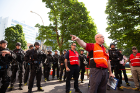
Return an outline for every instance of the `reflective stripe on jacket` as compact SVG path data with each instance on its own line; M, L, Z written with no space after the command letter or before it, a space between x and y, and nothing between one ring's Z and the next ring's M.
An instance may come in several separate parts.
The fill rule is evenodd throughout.
M130 56L130 61L132 66L140 66L140 53L137 53L135 57L134 56L132 53Z
M79 65L79 55L77 51L76 50L74 54L74 51L70 50L69 51L69 57L70 65Z
M104 64L107 68L108 66L107 62L109 58L109 56L106 52L105 50L107 49L103 46L103 47L104 48L100 47L100 45L96 43L94 44L93 55L94 53L93 58L96 64L96 67L100 67L101 64Z

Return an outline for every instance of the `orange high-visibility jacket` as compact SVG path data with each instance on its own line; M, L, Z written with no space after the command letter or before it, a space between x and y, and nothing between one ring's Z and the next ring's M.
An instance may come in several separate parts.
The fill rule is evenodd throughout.
M69 57L70 65L79 65L79 60L78 62L79 58L79 55L77 51L75 51L75 53L71 50L69 50Z
M96 64L97 69L99 66L100 68L100 64L104 64L107 68L108 67L107 60L108 62L109 56L106 52L105 50L107 49L103 46L103 48L101 48L99 44L96 43L94 44L93 55L94 53L93 57L94 61Z
M137 53L135 57L134 56L132 53L130 56L130 61L132 66L140 66L140 53Z

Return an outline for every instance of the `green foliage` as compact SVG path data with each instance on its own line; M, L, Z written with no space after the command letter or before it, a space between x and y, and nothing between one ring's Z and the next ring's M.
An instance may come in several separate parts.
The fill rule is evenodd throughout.
M127 48L121 53L124 55L129 58L130 54L132 54L132 48Z
M133 46L137 46L139 50L140 48L140 42L139 38L140 34L140 27L138 27L140 24L140 0L108 0L108 2L106 8L106 14L108 14L107 21L108 19L108 27L106 29L109 34L110 34L109 38L115 40L119 41L117 43L117 47L120 48L129 48Z
M19 42L22 44L21 47L22 49L26 49L27 43L25 40L25 36L23 32L23 29L21 25L17 24L16 26L12 26L5 29L5 40L9 41L8 42L8 48L11 50L15 49L15 45L18 41Z
M49 26L42 26L38 24L35 26L39 28L39 36L36 38L39 40L45 40L45 45L54 47L53 48L53 49L57 49L61 51L61 53L63 49L69 49L70 47L70 42L67 41L72 39L71 38L70 35L72 34L77 36L83 40L88 43L93 43L95 42L94 37L96 33L97 35L97 28L94 22L93 23L93 19L89 16L89 12L87 10L85 6L82 2L78 2L78 0L41 0L46 3L46 7L50 9L50 12L47 14L49 14L50 24ZM78 48L80 48L79 45Z

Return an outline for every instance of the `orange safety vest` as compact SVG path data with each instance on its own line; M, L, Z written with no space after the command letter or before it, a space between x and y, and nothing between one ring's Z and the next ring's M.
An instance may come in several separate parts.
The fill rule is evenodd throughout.
M107 49L103 46L103 48L100 47L99 44L95 43L94 45L93 54L94 54L93 57L94 61L96 64L97 69L98 68L102 66L100 65L106 65L104 66L108 67L107 61L108 63L109 56L106 52L105 50Z
M77 51L76 50L74 54L74 51L70 50L69 51L69 55L70 65L79 65L79 60L78 62L79 58L79 55Z
M140 53L137 53L135 57L134 56L132 53L130 56L130 61L132 66L140 66Z

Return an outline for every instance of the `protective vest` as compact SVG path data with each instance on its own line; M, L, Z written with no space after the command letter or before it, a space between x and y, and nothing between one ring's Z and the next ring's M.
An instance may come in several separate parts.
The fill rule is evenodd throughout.
M140 66L140 53L137 53L135 57L134 56L132 53L130 56L130 61L132 66Z
M79 65L78 59L79 61L79 55L77 51L75 51L75 53L71 50L69 50L69 57L70 65Z
M94 55L93 56L94 61L96 63L96 66L97 68L101 68L103 66L103 67L105 66L107 68L108 67L107 61L108 61L109 58L109 55L107 54L105 50L107 49L103 46L103 48L100 47L99 44L96 43L94 45L93 53ZM103 66L103 65L105 65Z

